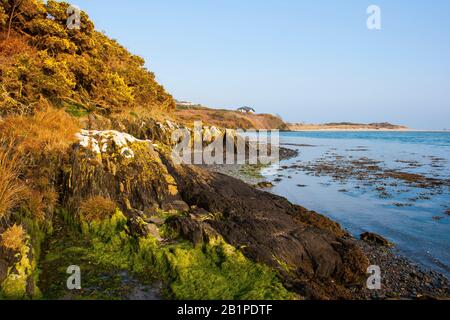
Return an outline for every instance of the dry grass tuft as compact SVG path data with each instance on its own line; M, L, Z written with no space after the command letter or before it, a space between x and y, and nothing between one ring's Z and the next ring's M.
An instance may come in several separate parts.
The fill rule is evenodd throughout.
M19 251L21 247L25 244L26 237L26 233L22 226L12 225L14 226L9 227L1 236L1 245L6 248L15 251Z
M19 179L20 172L22 165L22 160L17 154L12 151L11 145L4 142L0 142L0 220L8 220L10 213L10 211L22 201L24 197L24 186Z
M40 222L45 221L45 215L46 205L45 201L44 196L41 192L34 190L28 187L25 193L24 206L32 218Z
M32 116L13 116L7 117L3 123L0 123L0 133L7 137L9 141L17 141L15 148L20 154L25 155L59 152L61 153L66 151L70 144L76 141L75 135L79 130L79 126L77 121L62 110L47 108L37 112Z
M110 218L115 214L117 206L115 202L108 198L101 196L93 196L82 203L79 208L79 211L81 219L86 222L98 222Z

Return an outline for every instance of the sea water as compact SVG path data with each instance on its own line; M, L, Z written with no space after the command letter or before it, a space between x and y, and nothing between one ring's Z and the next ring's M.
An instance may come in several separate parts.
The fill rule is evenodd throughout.
M450 216L445 213L450 207L450 194L448 184L435 190L408 185L400 181L367 181L350 177L345 181L333 179L332 174L318 174L290 167L297 165L312 164L323 161L333 164L334 159L370 159L378 162L383 169L419 174L431 178L446 180L450 179L450 132L287 132L281 134L280 140L282 145L299 151L299 156L281 163L282 168L276 165L264 170L263 175L270 181L274 181L273 193L286 197L292 202L323 214L336 221L356 237L365 232L374 232L383 236L394 243L399 252L418 264L450 276ZM380 196L380 187L387 190L388 196Z

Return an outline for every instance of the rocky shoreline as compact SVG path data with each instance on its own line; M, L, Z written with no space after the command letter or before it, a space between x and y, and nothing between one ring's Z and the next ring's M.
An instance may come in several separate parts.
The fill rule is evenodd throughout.
M375 249L356 240L337 223L318 213L291 203L286 199L254 186L264 180L259 171L265 166L216 166L207 168L173 163L169 139L173 124L146 119L140 127L126 122L107 130L81 130L65 155L54 163L44 162L35 168L60 173L52 179L60 191L57 208L52 211L52 230L60 230L45 235L41 232L41 242L25 242L21 261L9 251L0 252L0 280L6 298L39 297L40 291L45 299L72 299L76 298L103 299L132 297L145 289L150 291L149 298L159 298L157 282L162 284L162 297L168 299L277 300L319 300L448 297L448 281L434 273L422 272L404 260L395 259L380 248ZM78 263L88 274L89 286L78 296L67 296L63 280L67 273L61 267ZM367 267L378 263L386 275L385 289L376 293L366 290ZM282 148L281 159L296 157L296 152ZM24 270L22 264L34 267L25 269L26 274L17 276L14 271ZM40 281L34 282L38 264L42 271ZM148 286L140 287L140 278L150 282ZM18 291L15 281L21 281ZM27 252L41 253L30 256Z
M450 285L448 279L443 275L431 270L427 270L411 261L399 253L393 248L372 242L352 238L351 241L366 255L369 260L371 265L375 265L379 266L382 272L382 286L381 290L371 290L364 288L355 288L353 291L355 298L364 299L450 299ZM241 180L252 186L270 191L271 183L266 182L264 178L261 174L262 166L248 165L216 165L212 166L206 166L206 169L214 172L218 172ZM285 148L281 148L281 161L291 159L298 155L297 151Z

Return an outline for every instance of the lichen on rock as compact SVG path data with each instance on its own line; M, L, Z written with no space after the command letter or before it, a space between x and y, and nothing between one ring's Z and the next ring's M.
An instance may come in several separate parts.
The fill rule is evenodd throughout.
M64 176L66 187L65 201L76 208L84 199L94 196L105 196L117 202L120 208L131 215L135 209L149 215L153 214L156 209L171 210L188 210L189 208L182 200L179 194L176 182L172 176L168 173L167 168L161 159L159 147L150 140L141 140L129 134L112 130L104 131L90 131L84 130L78 134L79 142L72 149L70 165L66 168Z
M79 140L79 144L97 154L106 153L108 152L110 148L118 151L123 156L127 158L134 158L134 153L129 146L134 143L151 143L151 140L141 140L136 138L130 134L113 130L97 131L99 130L81 130L81 132L76 135Z

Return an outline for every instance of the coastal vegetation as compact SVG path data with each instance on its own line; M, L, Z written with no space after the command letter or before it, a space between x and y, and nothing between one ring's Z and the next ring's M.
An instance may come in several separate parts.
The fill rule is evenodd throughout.
M1 1L0 22L1 41L0 46L0 65L1 83L0 114L31 114L45 104L50 104L54 107L67 110L72 114L80 116L93 112L109 115L114 113L129 112L135 107L148 109L169 110L174 109L175 103L171 96L155 80L155 75L145 68L143 59L130 53L115 41L94 29L94 25L86 14L82 13L80 30L70 30L66 28L68 4L51 0L46 3L38 0L8 1Z
M70 30L66 28L68 4L63 2L32 0L11 1L1 0L0 5L0 233L0 296L4 298L40 298L38 264L42 256L41 248L52 238L55 214L63 205L64 190L61 184L61 176L70 160L70 146L77 141L76 134L83 126L92 124L92 119L112 119L116 116L124 118L138 108L143 115L175 109L173 99L155 80L154 74L145 68L143 59L131 54L123 47L95 29L89 18L83 11L80 30ZM79 210L86 219L104 219L107 211L112 205L98 196L84 201Z

